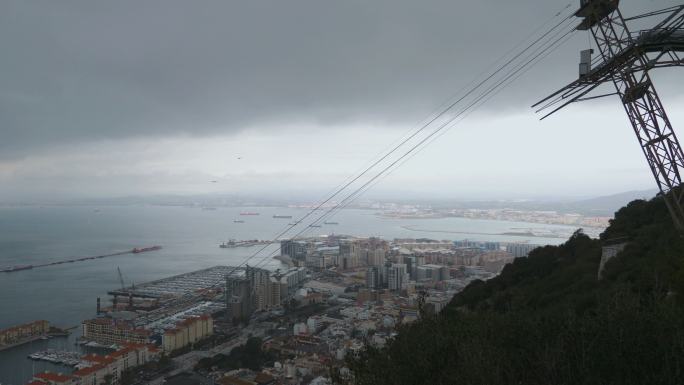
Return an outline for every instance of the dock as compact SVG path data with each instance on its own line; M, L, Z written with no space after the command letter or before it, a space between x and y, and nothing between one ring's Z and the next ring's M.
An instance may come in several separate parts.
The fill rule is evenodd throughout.
M244 240L240 241L231 240L222 243L218 246L221 248L228 248L249 247L261 245L266 245L270 244L279 243L278 241L268 240Z
M0 272L9 273L30 270L37 268L53 266L70 263L82 262L86 261L99 259L130 254L137 254L161 249L161 246L151 246L153 247L139 248L134 248L129 250L94 256L90 256L74 258L32 265L24 265L2 268L0 268Z

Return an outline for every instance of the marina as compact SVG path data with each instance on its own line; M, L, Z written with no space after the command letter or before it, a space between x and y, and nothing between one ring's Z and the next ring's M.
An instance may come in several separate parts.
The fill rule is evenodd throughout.
M37 352L29 355L28 358L39 361L45 361L66 366L73 367L77 366L81 361L81 355L79 352L67 351L63 351L52 349L48 349L46 350Z
M115 297L157 299L161 300L166 299L179 298L188 295L196 294L216 287L220 287L225 284L226 276L231 273L241 272L244 269L227 266L216 266L210 268L165 278L137 285L133 287L126 288L110 291L109 294Z

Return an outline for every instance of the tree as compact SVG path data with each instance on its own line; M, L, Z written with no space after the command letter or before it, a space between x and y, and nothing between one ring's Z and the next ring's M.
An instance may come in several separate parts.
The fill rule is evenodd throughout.
M113 385L114 376L111 374L106 374L103 378L103 384L108 385Z
M636 201L620 209L600 239L591 239L579 230L563 244L535 249L527 258L519 258L505 267L499 276L487 281L475 281L458 294L441 313L398 328L398 335L383 348L368 346L356 355L348 355L346 361L354 376L355 384L558 384L684 384L684 334L684 242L675 229L662 199L657 198L650 201ZM596 280L603 247L616 241L628 242L623 251L606 263L602 280Z

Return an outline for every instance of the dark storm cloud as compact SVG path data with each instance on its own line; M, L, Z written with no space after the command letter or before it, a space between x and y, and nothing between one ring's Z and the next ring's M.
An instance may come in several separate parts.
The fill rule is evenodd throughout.
M320 121L325 125L354 121L415 122L482 71L483 64L489 63L569 2L557 1L349 0L142 1L138 0L95 1L5 0L0 5L0 157L19 157L46 145L135 136L229 133L247 126L302 120ZM567 68L563 74L574 75L577 52L570 50L556 59L563 61L539 70L536 83L526 86L528 92L547 92L564 83L566 78L547 79L560 66ZM674 4L669 1L635 1L622 1L631 12Z

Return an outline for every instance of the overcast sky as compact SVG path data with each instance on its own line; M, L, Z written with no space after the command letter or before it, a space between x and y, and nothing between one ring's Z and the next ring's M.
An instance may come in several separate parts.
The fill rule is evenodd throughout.
M508 1L386 0L188 1L0 0L0 201L176 193L185 194L214 192L288 194L326 192L366 165L479 76L497 60L560 11L564 14L576 8L578 2L539 0ZM594 196L655 186L619 100L612 98L574 106L541 123L529 105L577 77L578 52L591 44L586 33L576 33L572 40L375 186L375 191L428 197L495 198ZM653 76L676 129L684 124L684 88L676 68ZM625 15L671 6L678 1L626 0L620 2Z

